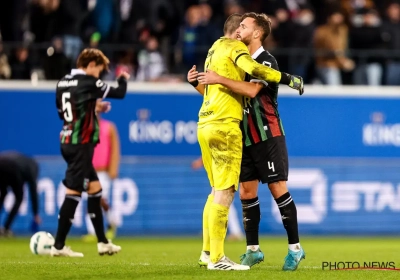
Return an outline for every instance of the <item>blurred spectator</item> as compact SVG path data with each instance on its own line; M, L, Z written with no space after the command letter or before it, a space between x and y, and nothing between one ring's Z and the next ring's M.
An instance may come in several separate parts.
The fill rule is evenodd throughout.
M31 63L29 59L29 53L28 48L24 47L20 47L16 49L16 50L13 57L12 57L10 61L11 69L11 78L14 79L21 80L26 79L30 79L31 71L32 71L32 67Z
M272 18L272 35L277 45L278 49L286 49L290 43L290 36L286 33L290 28L290 16L287 10L283 8L280 8L275 11L275 17ZM283 55L278 52L275 56L279 64L279 69L282 71L289 71L288 58L286 55Z
M244 11L243 7L238 4L234 1L232 2L228 2L228 3L225 7L224 12L225 10L225 18L223 21L225 22L225 19L228 18L228 16L235 13L239 14L243 14L244 12ZM223 25L221 28L222 29Z
M30 30L34 35L34 40L39 43L44 42L50 42L54 35L55 35L56 29L58 9L60 4L60 0L32 0L29 7L30 15Z
M311 10L309 6L304 6L293 19L293 29L291 29L296 31L288 32L288 34L292 34L292 38L290 48L294 48L311 49L312 45L313 37L315 29L314 19L315 19L313 11ZM301 54L297 53L295 56L289 57L290 61L289 67L289 71L293 74L299 75L306 79L307 69L308 66L311 61L311 55L305 53Z
M307 67L311 60L311 54L297 51L296 49L310 49L312 45L313 36L315 28L314 21L314 12L307 6L301 6L297 13L293 17L292 19L289 19L289 13L282 9L277 11L277 17L279 21L279 25L274 33L275 38L277 39L281 47L295 50L292 54L289 55L287 63L288 63L287 67L289 72L304 77L306 77Z
M351 19L353 15L357 14L361 11L367 9L371 9L375 8L374 1L372 0L340 0L342 9L344 11L346 19Z
M171 64L172 56L170 55L172 51L171 46L175 45L179 38L179 29L181 22L181 18L179 12L179 3L176 3L176 0L173 1L169 0L150 0L148 24L152 32L159 42L159 50L163 57L165 65Z
M99 32L95 32L91 35L89 43L89 47L94 48L98 48L100 40L101 40L101 34Z
M223 36L222 28L221 28L211 20L213 13L211 6L207 4L201 4L197 7L199 7L200 15L201 15L200 22L198 28L198 44L200 47L197 52L198 60L200 62L197 69L201 72L204 67L203 61L205 61L208 51L211 46L219 37Z
M137 81L157 81L166 70L165 65L163 58L158 49L159 46L156 38L152 36L149 39L146 45L146 49L139 52L138 57L138 66Z
M387 11L387 19L383 24L382 31L383 29L383 38L385 41L387 49L394 51L400 51L400 3L393 3L388 6ZM386 74L385 81L386 85L400 85L400 53L398 53L396 57L388 60L386 66Z
M202 29L200 30L202 42L205 46L211 46L219 37L223 36L222 28L218 28L218 26L211 19L213 15L213 11L210 5L206 4L202 4L198 6L201 13L200 28Z
M3 42L21 42L23 39L23 25L24 21L23 20L26 14L27 10L27 4L28 0L0 0L0 31Z
M328 17L328 16L332 14L332 11L337 11L341 10L340 1L336 0L309 0L309 2L312 6L314 8L315 14L315 21L316 25L321 25L325 24Z
M77 58L81 50L82 46L81 34L82 26L84 20L89 13L88 6L89 1L77 0L61 0L60 5L58 11L58 25L57 23L58 30L57 35L62 36L64 45L64 52L67 57L73 61Z
M352 18L353 27L350 32L350 48L355 51L360 50L371 51L365 56L361 57L357 57L356 62L357 66L354 72L353 82L357 85L381 85L383 69L382 65L383 61L382 57L374 52L374 50L381 48L383 41L382 39L381 22L376 10L370 9L361 9Z
M91 14L91 20L97 32L100 33L101 39L105 42L112 41L112 34L116 32L117 26L117 18L118 16L117 7L114 3L114 0L95 0L95 4L94 9Z
M52 76L48 62L62 58L54 47L54 54L49 57L45 50L54 38L61 38L64 45L62 49L73 64L83 45L83 41L92 47L100 47L111 59L112 70L107 77L115 75L115 67L126 67L126 58L122 58L117 54L133 48L140 49L148 43L150 36L155 36L164 69L168 69L170 73L181 73L195 65L201 71L204 66L204 59L211 44L222 35L222 28L225 20L231 13L243 13L247 11L263 12L270 16L273 28L272 33L263 44L274 53L282 70L303 76L307 82L315 79L314 66L318 67L318 75L324 83L341 83L341 77L346 84L353 78L357 84L379 84L384 73L385 84L398 84L400 58L395 56L399 49L399 34L398 5L394 4L387 9L387 4L398 0L7 0L2 0L0 4L0 41L2 35L6 50L16 47L11 42L26 44L35 41L29 51L28 63L35 74L47 72L47 76ZM333 11L341 11L345 14L340 17L341 25L329 24L315 30L319 25L324 24ZM318 53L315 66L311 59L313 53L308 53L314 36L315 48L321 50L326 49L326 54ZM349 49L354 53L358 68L354 73L350 71L355 64L344 55L349 40ZM15 55L9 55L9 63L21 66ZM344 24L351 27L350 40L344 38L348 32ZM131 65L135 73L137 56L133 56ZM149 56L146 48L141 54L141 59ZM381 25L377 10L385 20ZM1 63L4 65L4 54ZM387 71L383 72L383 64ZM349 73L341 73L342 69Z
M149 13L148 22L151 29L156 35L159 38L171 34L172 28L177 18L174 18L175 14L174 6L167 0L153 0L149 2L150 6L149 7Z
M115 67L113 80L118 77L119 77L122 72L126 72L131 75L130 76L130 80L133 81L134 79L134 65L133 61L134 59L134 55L133 51L129 50L128 51L124 51L121 55L116 66Z
M303 8L301 7L307 6L308 2L307 0L286 0L282 1L286 5L286 9L289 11L291 19L297 16L301 11Z
M185 69L190 69L194 65L199 65L205 62L199 59L199 55L198 50L200 47L200 25L202 18L201 11L199 6L191 6L187 11L185 17L186 21L182 31L182 58Z
M345 53L346 51L348 39L348 29L344 22L344 18L342 14L338 12L335 12L329 16L326 24L317 28L314 39L314 47L316 51L316 63L317 75L323 84L332 85L342 85L341 73L340 70L351 71L354 67L354 62L346 57Z
M138 41L140 31L145 27L147 17L149 12L148 1L144 0L116 0L117 4L117 9L119 24L119 29L117 38L117 42L126 43L137 43Z
M250 1L252 0L244 2L243 4L244 6L247 11L253 11L259 13L264 13L270 15L274 15L278 9L287 9L287 7L284 1L270 0L256 0Z
M185 0L191 4L189 6L196 4L208 4L213 12L211 20L216 23L220 22L221 23L223 24L225 20L226 16L226 13L224 16L224 13L226 6L238 4L239 1L235 0L201 0L193 1ZM223 25L219 28L222 30Z
M7 56L3 51L3 46L1 42L0 43L0 79L9 79L11 76L11 68L8 62L8 58Z
M51 80L57 80L61 79L64 75L68 74L71 66L71 62L66 56L63 52L62 45L63 47L63 41L59 38L55 38L53 42L52 46L47 49L47 56L44 60L44 64L43 66L45 74L46 79Z

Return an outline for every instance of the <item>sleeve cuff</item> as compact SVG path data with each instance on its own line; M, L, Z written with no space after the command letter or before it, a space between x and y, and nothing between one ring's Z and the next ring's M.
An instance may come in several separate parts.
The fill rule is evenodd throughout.
M268 83L266 81L257 79L251 79L250 82L255 83L262 83L264 86L265 87L269 86L268 85Z

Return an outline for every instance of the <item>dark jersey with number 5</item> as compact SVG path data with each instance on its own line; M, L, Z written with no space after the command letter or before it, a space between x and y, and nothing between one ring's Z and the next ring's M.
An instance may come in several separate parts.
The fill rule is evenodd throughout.
M60 133L60 140L62 144L78 144L93 143L95 144L99 142L99 126L95 110L97 99L106 97L115 98L122 98L126 95L127 85L125 78L118 79L119 87L115 88L111 87L99 79L85 74L84 70L73 69L70 75L67 75L57 83L56 96L56 104L59 116L64 122L63 127Z
M266 140L270 138L284 135L283 126L278 111L278 104L277 100L278 94L279 84L269 82L267 86L261 89L255 98L243 97L243 106L244 110L243 119L241 123L241 127L243 134L244 145L249 146ZM279 70L276 59L268 52L261 47L254 55L257 62L270 67L276 70ZM254 78L247 74L246 77L246 82L256 78Z

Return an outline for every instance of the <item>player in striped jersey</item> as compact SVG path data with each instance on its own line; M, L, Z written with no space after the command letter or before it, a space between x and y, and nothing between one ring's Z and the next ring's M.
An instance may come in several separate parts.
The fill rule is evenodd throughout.
M99 255L107 254L111 255L120 251L121 247L113 244L105 235L101 205L102 188L93 165L92 160L95 146L99 143L99 126L96 111L109 111L109 103L98 101L104 98L124 98L127 88L127 80L130 76L126 73L122 73L118 79L119 87L114 89L99 79L100 74L103 70L108 70L109 60L99 49L84 49L78 58L77 63L78 69L74 69L57 83L56 104L60 118L64 122L60 137L62 155L67 164L67 169L63 183L66 187L66 196L59 213L58 227L54 245L51 249L51 256L83 257L83 253L75 252L65 245L66 238L71 227L76 208L81 198L82 192L88 192L88 212L95 230L98 242L97 246Z
M288 238L288 253L282 270L296 270L301 259L305 258L305 254L299 242L296 206L287 188L286 183L288 176L288 157L284 131L278 111L277 97L278 93L278 84L259 81L247 74L246 82L238 82L221 76L209 70L208 73L200 73L198 79L201 84L220 84L243 96L244 113L241 125L243 136L243 151L240 178L240 195L243 211L243 221L246 233L247 249L246 253L241 256L241 264L251 266L260 262L265 258L259 247L259 240L258 236L260 217L260 209L258 197L258 182L268 183L269 188L280 210L283 224L287 232ZM262 48L262 43L271 31L271 23L268 17L263 14L248 13L243 15L237 38L247 45L252 56L258 63L270 66L278 71L278 65L274 57ZM247 83L251 81L264 83L264 86Z

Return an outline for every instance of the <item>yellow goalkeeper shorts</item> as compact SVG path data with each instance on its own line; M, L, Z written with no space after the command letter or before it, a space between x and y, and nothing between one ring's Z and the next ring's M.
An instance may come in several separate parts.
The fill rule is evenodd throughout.
M227 123L219 122L204 124L198 127L198 141L200 145L204 167L207 173L211 186L215 188L215 190L224 190L234 186L237 191L241 166L242 152L242 134L238 121L232 121Z

